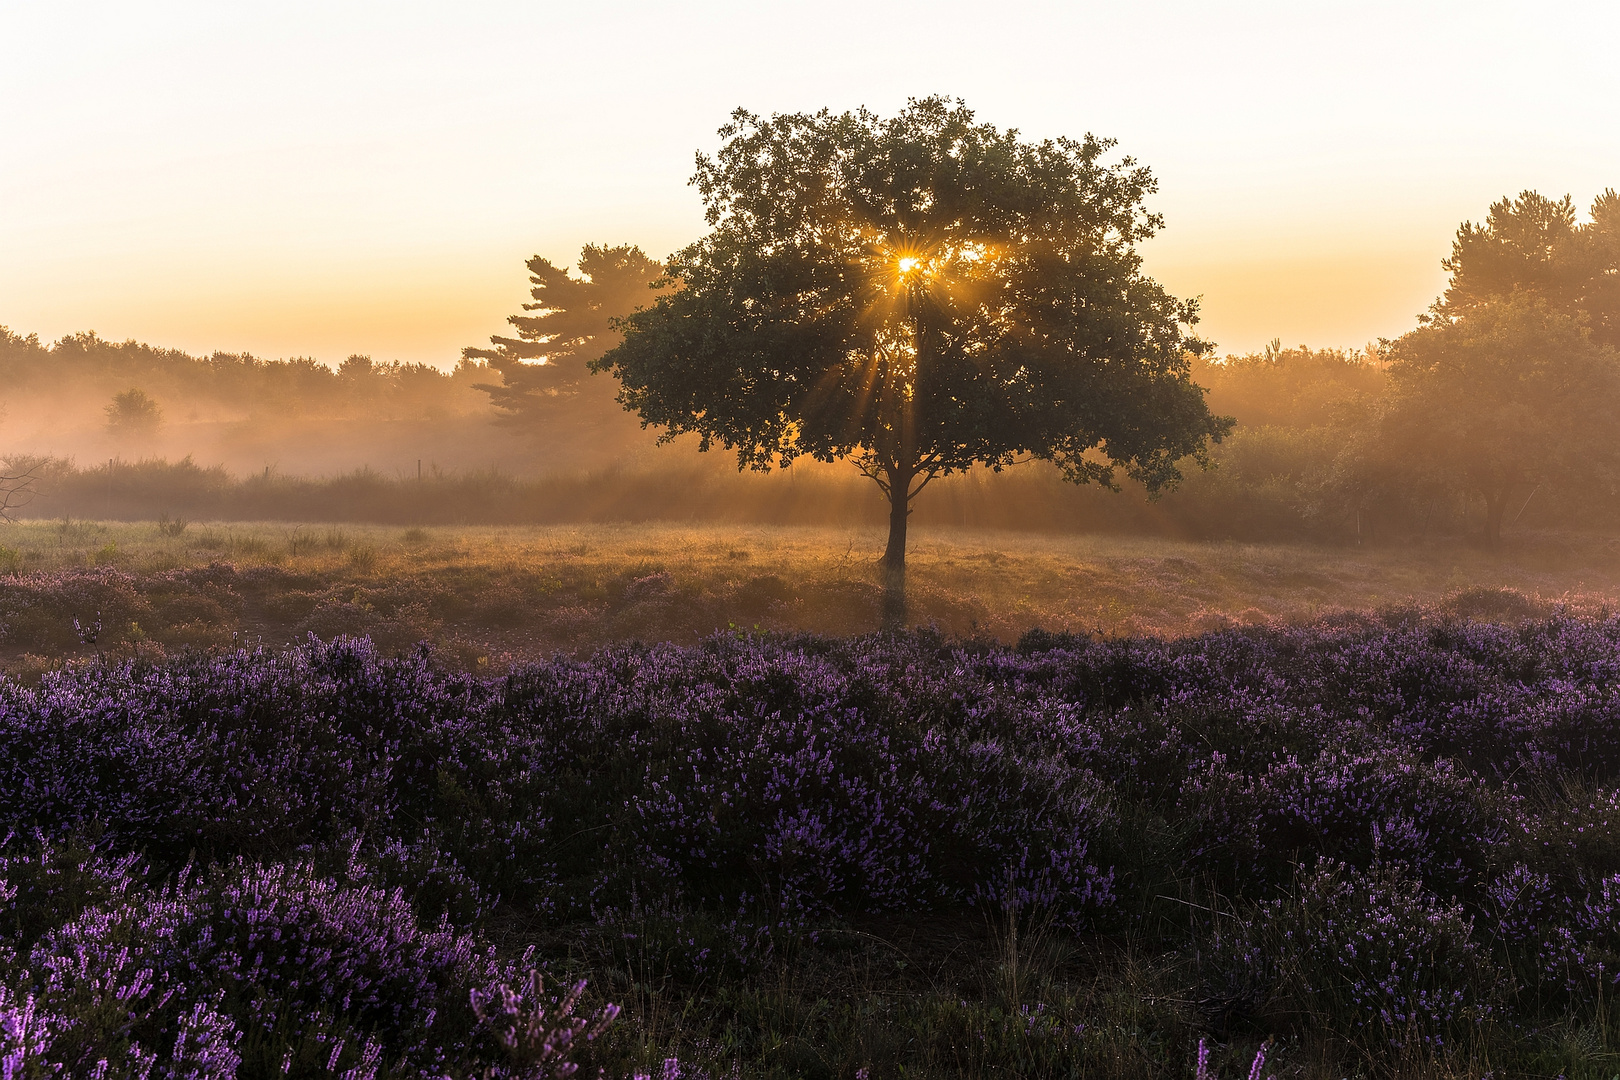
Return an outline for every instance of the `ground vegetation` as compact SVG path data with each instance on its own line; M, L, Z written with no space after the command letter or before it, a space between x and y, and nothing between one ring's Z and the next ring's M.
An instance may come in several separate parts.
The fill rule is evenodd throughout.
M461 528L199 523L170 520L118 525L76 521L25 522L0 535L0 664L30 678L97 651L149 658L250 640L280 647L316 635L364 634L390 650L433 641L443 662L491 672L559 650L578 655L624 639L690 644L731 629L854 635L882 625L884 528L881 522L853 528L635 525ZM1451 541L1354 551L1310 545L1185 542L1123 537L1014 534L952 527L930 529L913 542L911 600L914 620L960 637L1014 641L1033 624L1065 632L1178 637L1236 625L1309 622L1334 611L1436 603L1469 588L1513 588L1538 605L1562 604L1585 610L1620 601L1620 545L1604 534L1522 535L1505 551L1487 552ZM73 623L92 623L99 615L104 626L95 643L82 643Z
M581 1074L770 1077L1242 1076L1263 1049L1265 1075L1307 1077L1608 1076L1612 1068L1620 893L1615 837L1620 622L1537 610L1518 593L1481 589L1455 595L1447 606L1229 631L1174 642L1029 632L1013 647L908 632L844 639L728 632L693 647L624 645L482 677L445 670L426 649L389 654L360 639L74 665L33 686L0 677L0 1052L14 1073L92 1075L451 1077L530 1075L554 1025L578 1023Z

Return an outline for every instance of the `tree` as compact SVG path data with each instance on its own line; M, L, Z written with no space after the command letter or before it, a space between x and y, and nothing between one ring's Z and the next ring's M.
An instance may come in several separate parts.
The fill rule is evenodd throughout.
M1441 265L1452 274L1444 295L1433 307L1434 316L1453 319L1512 294L1533 294L1547 303L1552 311L1585 318L1596 343L1620 348L1620 195L1610 188L1594 200L1588 223L1577 223L1574 202L1567 196L1556 202L1529 190L1491 205L1485 224L1463 223L1458 230L1451 254Z
M1546 487L1593 492L1610 488L1620 462L1615 450L1620 400L1620 196L1610 189L1594 201L1588 222L1579 223L1572 199L1551 200L1531 190L1493 203L1483 224L1463 222L1443 267L1451 274L1446 289L1414 331L1388 346L1390 390L1343 456L1340 470L1362 488L1385 486L1396 492L1451 490L1484 500L1484 542L1498 547L1510 498Z
M527 262L533 302L522 306L533 315L512 315L508 320L516 329L516 337L491 336L492 348L465 347L462 358L487 360L502 376L502 384L479 384L509 423L528 425L543 420L549 411L578 394L582 378L589 373L586 363L597 358L619 340L612 323L651 298L650 285L663 276L663 267L635 247L586 245L581 252L578 278L537 254Z
M1528 291L1475 303L1456 317L1437 317L1392 344L1388 372L1393 391L1376 423L1377 454L1392 472L1415 484L1435 483L1472 494L1485 502L1484 542L1497 547L1511 495L1533 492L1538 484L1611 491L1620 472L1620 355L1597 342L1583 318L1557 310L1547 298Z
M155 432L162 423L162 411L158 403L142 390L134 388L115 395L105 408L108 429L117 434L149 435Z
M0 522L13 522L17 512L29 503L36 493L34 486L37 477L32 467L19 467L15 461L7 460L0 468Z
M338 374L341 379L352 384L362 382L372 376L378 369L371 357L363 354L351 354L339 365Z
M1205 460L1207 444L1229 431L1230 421L1211 416L1189 373L1189 355L1207 347L1183 328L1196 321L1196 303L1177 301L1142 273L1136 245L1162 227L1142 202L1156 188L1150 172L1128 158L1107 165L1112 142L1091 137L1030 142L977 121L966 106L937 97L917 100L888 120L867 111L759 116L740 110L720 132L723 144L716 158L699 157L694 182L703 197L710 233L670 258L668 284L680 287L620 322L625 340L591 366L618 376L621 402L669 439L687 432L736 452L740 467L767 470L803 455L823 461L851 458L891 502L885 562L894 596L903 584L908 515L914 498L935 478L982 464L997 470L1028 457L1053 461L1069 480L1116 486L1121 471L1156 493L1178 481L1180 459Z

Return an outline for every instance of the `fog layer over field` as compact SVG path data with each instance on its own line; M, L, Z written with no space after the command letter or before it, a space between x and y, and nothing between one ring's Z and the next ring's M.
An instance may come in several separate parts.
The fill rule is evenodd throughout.
M444 470L500 469L509 472L584 468L643 452L653 441L600 394L541 437L497 426L486 394L475 387L501 378L479 362L464 362L445 372L432 366L374 362L358 355L331 366L312 358L266 360L245 354L217 353L203 358L136 343L109 343L87 332L48 346L10 334L0 338L0 404L0 452L66 459L86 468L98 462L191 459L204 466L220 465L235 478L270 470L288 475L323 476L367 467L386 475L415 473L417 461ZM121 422L109 413L116 397L133 389L143 392L159 410L149 422Z
M803 460L774 474L739 474L729 453L699 454L689 438L663 447L612 399L616 384L607 376L587 376L579 393L540 424L516 422L493 407L484 386L501 384L501 374L480 360L464 360L450 370L350 358L333 368L311 359L269 361L237 353L203 357L81 334L50 345L6 331L0 344L0 457L35 474L37 497L23 513L48 518L371 521L405 524L693 520L850 526L879 523L886 510L873 485L848 465ZM1387 386L1386 365L1375 350L1278 349L1194 365L1214 412L1237 417L1238 430L1216 449L1216 470L1192 473L1181 489L1153 503L1127 483L1124 493L1064 484L1054 469L1035 461L997 474L984 470L942 479L915 503L918 525L1137 533L1189 537L1368 539L1379 529L1441 533L1469 529L1474 512L1465 498L1440 493L1364 506L1358 523L1354 506L1326 489L1345 441L1344 420ZM1540 492L1517 521L1524 528L1606 521L1608 505ZM156 410L145 422L119 417L118 400L138 389Z
M684 288L671 288L670 269L632 246L585 246L575 270L536 256L527 262L532 300L487 347L467 347L453 370L351 356L334 367L306 357L274 361L220 351L206 357L78 333L52 344L0 329L0 516L362 521L420 524L681 520L851 525L881 521L885 502L852 463L883 483L864 442L795 442L806 419L779 402L734 427L702 427L751 376L742 368L699 392L681 382L698 376L694 359L677 349L661 405L627 360ZM1216 360L1200 339L1181 338L1172 381L1209 427L1149 469L1141 447L1118 459L1132 426L1060 446L1030 433L1033 412L998 436L996 452L936 459L912 486L917 525L1152 533L1193 538L1314 539L1362 545L1388 538L1476 532L1493 549L1517 529L1613 527L1620 515L1620 193L1604 192L1583 221L1573 202L1527 193L1492 204L1485 224L1462 223L1448 259L1449 287L1409 334L1358 350L1283 348ZM690 435L661 447L639 417L712 438L714 454L699 455ZM1070 375L1101 378L1110 360L1103 345L1076 348ZM931 406L941 415L982 393L965 383ZM738 477L730 449L756 462L793 468ZM1073 480L1118 480L1124 492L1061 483L1058 466ZM1139 420L1150 429L1178 412L1161 400ZM1150 508L1127 474L1170 493ZM1095 387L1084 398L1112 416L1121 406ZM809 376L776 374L787 385L821 385Z

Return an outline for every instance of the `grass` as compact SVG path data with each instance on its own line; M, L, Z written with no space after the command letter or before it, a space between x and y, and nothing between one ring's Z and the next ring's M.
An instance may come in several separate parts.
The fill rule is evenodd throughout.
M134 575L137 590L163 594L125 620L112 623L102 646L138 641L167 646L220 644L245 633L277 644L305 634L368 633L397 647L428 638L479 667L624 639L694 641L715 632L758 628L844 634L872 631L882 623L879 561L885 537L879 529L655 524L427 527L265 523L105 522L68 520L19 522L0 529L0 576L107 566ZM1314 620L1332 612L1434 602L1471 590L1512 589L1537 601L1606 606L1620 599L1620 543L1590 533L1521 536L1506 552L1490 553L1453 540L1362 548L1045 534L932 527L914 531L909 567L910 619L954 635L1013 640L1028 629L1176 637L1243 623ZM165 576L225 563L238 574L223 612L168 611ZM0 656L11 661L84 651L67 635L74 612L63 611L54 630L46 613L0 640Z
M840 634L874 630L880 618L878 561L885 537L877 530L707 526L397 527L229 523L109 523L63 520L0 527L0 601L51 575L105 567L133 575L136 589L97 646L140 653L228 642L234 633L283 640L308 632L367 631L401 648L425 636L473 668L625 638L689 640L733 628L800 629ZM599 992L628 1006L617 1051L653 1071L667 1051L724 1075L733 1062L748 1061L747 1076L847 1078L874 1062L911 1061L918 1076L1190 1076L1193 1047L1211 1023L1198 1002L1194 978L1150 936L1096 941L964 916L853 916L766 976L691 983L672 970L664 937L677 931L650 918L630 933L582 943L573 929L536 925L504 908L489 930L514 953L539 940L551 955L576 957ZM1317 619L1336 611L1449 600L1454 607L1508 603L1491 590L1510 589L1541 604L1612 605L1620 595L1620 550L1603 535L1537 534L1498 554L1451 542L1354 549L927 528L913 536L912 617L953 634L1013 639L1029 629L1182 636L1236 623ZM1501 1042L1487 1032L1446 1059L1391 1064L1381 1075L1478 1076L1494 1048L1508 1045L1517 1058L1488 1062L1501 1075L1606 1078L1614 1074L1620 1026L1610 1008ZM44 668L90 648L69 636L69 608L48 604L12 614L0 655L8 669ZM1336 1078L1367 1053L1335 1042L1307 1019L1268 1052L1277 1076ZM1247 1029L1222 1038L1213 1060L1217 1076L1244 1076L1263 1032ZM227 599L174 586L178 576L222 562L234 567ZM1170 882L1164 892L1194 897L1186 918L1224 905L1193 882ZM218 603L202 615L199 596Z

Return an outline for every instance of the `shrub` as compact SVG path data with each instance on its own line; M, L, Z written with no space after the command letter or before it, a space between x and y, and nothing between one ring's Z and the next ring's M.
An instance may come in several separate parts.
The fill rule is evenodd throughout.
M419 1070L513 1065L479 1028L468 994L505 984L519 1015L535 1016L518 968L493 961L479 934L493 927L599 959L635 986L649 964L673 987L742 1009L753 980L819 956L878 917L912 925L1051 926L1056 939L1197 954L1204 1021L1212 1030L1302 1019L1336 1033L1375 1032L1364 1054L1444 1052L1468 1026L1511 1016L1536 1025L1595 1015L1620 970L1620 850L1614 839L1620 766L1620 620L1555 616L1496 627L1418 611L1309 627L1231 630L1180 643L1029 635L1016 650L919 633L848 639L723 634L695 648L619 646L482 678L445 670L425 648L394 655L366 639L63 665L31 686L0 677L0 975L9 1040L41 1060L130 1071L241 1055L243 1070L366 1068L385 1057ZM114 569L0 582L0 602L81 595L131 607L229 602L243 579L223 567L166 578L168 592L138 591ZM409 586L379 586L360 599L404 613L416 600ZM1001 1005L969 1002L960 1015L987 1016ZM1065 1038L1052 1054L1089 1054Z
M1379 866L1367 874L1331 860L1321 860L1310 871L1302 871L1291 894L1254 908L1252 920L1210 947L1208 971L1221 987L1243 986L1259 1010L1273 1013L1305 1012L1313 1025L1326 1026L1348 1040L1372 1037L1368 1050L1376 1055L1380 1047L1437 1051L1458 1034L1498 1016L1510 988L1484 946L1474 939L1473 921L1456 901L1443 902L1395 867Z

